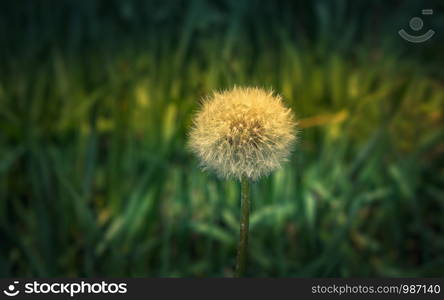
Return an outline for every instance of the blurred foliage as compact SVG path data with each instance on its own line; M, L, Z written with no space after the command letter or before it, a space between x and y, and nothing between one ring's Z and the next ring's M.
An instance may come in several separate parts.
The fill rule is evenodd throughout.
M201 171L186 147L186 134L200 99L213 90L239 85L259 85L281 93L300 119L300 141L291 160L281 171L253 185L249 276L345 276L444 276L444 206L443 129L444 79L442 34L423 44L410 44L396 36L398 28L408 27L408 20L423 8L434 8L436 13L424 25L444 33L443 2L430 0L427 7L420 1L248 1L230 0L208 1L29 1L5 1L0 4L0 245L0 276L231 276L233 269L239 217L239 187L236 181L224 181Z

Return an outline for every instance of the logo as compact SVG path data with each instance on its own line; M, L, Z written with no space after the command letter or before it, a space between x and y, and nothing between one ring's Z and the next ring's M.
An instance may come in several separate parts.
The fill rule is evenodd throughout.
M25 282L21 284L21 289L23 294L63 294L71 296L69 297L74 297L78 294L127 294L127 283L110 282L110 283L104 281L86 282L82 280L77 282L36 282L38 281ZM20 292L17 286L20 281L14 281L13 284L9 284L3 292L6 296L12 297L17 296Z
M423 34L418 36L414 35L411 35L408 33L403 29L402 29L398 31L398 33L402 38L410 42L415 43L420 43L424 42L428 40L435 34L435 30L429 30ZM418 17L414 17L410 19L409 24L410 28L414 31L420 31L423 27L423 20ZM433 10L431 9L423 9L422 11L422 15L431 15L433 14Z
M15 289L17 288L14 286L19 283L18 281L14 281L14 284L10 284L7 289L3 291L4 294L11 297L18 295L20 291Z

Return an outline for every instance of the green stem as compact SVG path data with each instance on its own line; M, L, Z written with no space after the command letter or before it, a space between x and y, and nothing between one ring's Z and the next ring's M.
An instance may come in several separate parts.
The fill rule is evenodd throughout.
M243 277L245 272L247 257L248 238L249 224L250 200L250 184L249 179L244 176L241 180L241 209L242 211L240 223L240 234L238 247L237 258L236 264L235 277Z

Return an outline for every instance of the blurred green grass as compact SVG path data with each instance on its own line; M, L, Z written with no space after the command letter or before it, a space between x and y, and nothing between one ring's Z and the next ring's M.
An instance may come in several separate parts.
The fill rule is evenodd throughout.
M438 60L443 41L438 38L426 46L415 48L396 38L396 29L418 11L414 1L399 8L399 3L338 1L304 1L297 2L227 1L193 1L117 1L59 2L18 1L1 4L0 91L0 276L231 276L233 269L239 217L239 187L236 181L223 181L198 169L198 164L186 148L186 134L200 99L213 90L239 85L258 85L281 93L300 121L299 142L289 163L283 169L253 185L249 276L306 277L393 276L442 276L444 272L443 106L444 96L442 61ZM442 23L442 17L435 19L435 27Z

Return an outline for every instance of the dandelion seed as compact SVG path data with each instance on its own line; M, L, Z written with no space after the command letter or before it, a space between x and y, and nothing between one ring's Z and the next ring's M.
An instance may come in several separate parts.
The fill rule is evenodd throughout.
M240 179L244 176L250 179L255 180L268 174L278 168L289 156L291 147L295 140L295 122L290 110L283 105L281 97L263 89L255 88L242 88L236 87L230 91L216 92L210 97L204 100L200 111L195 117L193 127L191 131L189 144L192 150L199 158L203 167L214 171L224 178L233 177Z

